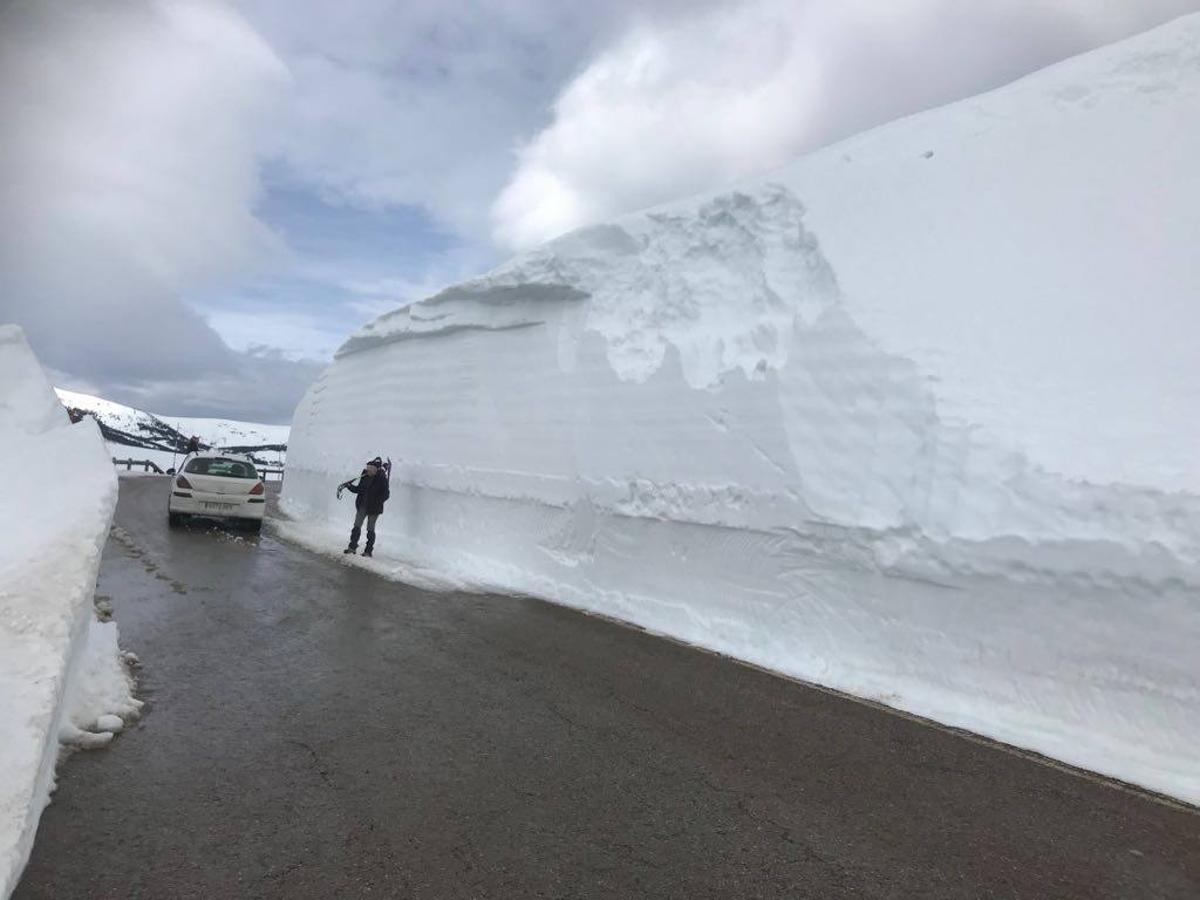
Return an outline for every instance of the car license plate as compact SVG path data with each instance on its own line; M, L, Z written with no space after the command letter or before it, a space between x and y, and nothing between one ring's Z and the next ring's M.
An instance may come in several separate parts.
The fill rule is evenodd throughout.
M230 503L208 502L203 502L204 508L218 510L230 510L236 506Z

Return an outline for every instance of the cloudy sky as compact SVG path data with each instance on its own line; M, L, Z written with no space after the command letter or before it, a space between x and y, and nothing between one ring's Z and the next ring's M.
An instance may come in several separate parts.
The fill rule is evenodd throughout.
M1200 8L1200 0L488 0L90 0L4 0L0 19L0 320L20 323L59 384L161 412L286 423L301 393L346 334L376 314L490 267L508 255L573 227L771 169L804 152L873 125L1005 83L1027 72Z

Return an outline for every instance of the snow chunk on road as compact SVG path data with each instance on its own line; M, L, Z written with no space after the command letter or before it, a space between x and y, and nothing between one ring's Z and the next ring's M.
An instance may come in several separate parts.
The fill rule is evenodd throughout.
M118 655L116 624L96 621L93 599L99 563L116 502L117 482L108 453L95 422L88 420L72 426L19 328L0 325L0 528L5 538L0 543L0 719L7 727L0 755L0 898L10 894L28 857L42 809L50 799L60 735L81 746L93 746L111 741L111 731L89 732L102 717L134 718L140 705L131 695L131 682Z
M97 730L112 732L117 732L122 731L125 723L123 719L118 716L110 714L106 714L99 717L96 721Z
M119 633L115 622L91 620L88 637L72 686L66 720L60 732L60 740L67 745L77 743L88 731L113 732L123 730L125 722L138 716L143 704L132 697L133 682L128 672L126 659L119 647Z

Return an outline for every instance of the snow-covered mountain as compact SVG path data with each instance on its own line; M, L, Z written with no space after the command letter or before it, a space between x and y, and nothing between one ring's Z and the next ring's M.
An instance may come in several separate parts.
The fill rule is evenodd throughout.
M65 407L90 414L97 420L114 456L121 458L150 459L165 469L184 451L191 436L196 435L204 448L217 448L250 455L261 464L282 465L286 458L289 427L207 418L189 418L157 415L87 394L56 388L56 392Z
M1200 725L1200 352L1200 265L1200 16L1052 67L998 91L894 123L810 155L769 178L574 232L476 279L382 317L350 338L296 409L283 506L312 543L343 537L347 507L337 507L332 486L377 451L399 458L376 555L393 554L392 571L440 570L456 580L572 604L1198 802Z

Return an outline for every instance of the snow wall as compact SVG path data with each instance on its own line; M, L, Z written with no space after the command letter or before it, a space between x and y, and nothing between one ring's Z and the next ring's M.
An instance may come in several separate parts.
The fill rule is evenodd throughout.
M381 317L350 338L295 411L283 501L293 531L332 549L345 540L353 505L335 501L333 487L378 452L398 459L377 553L392 554L394 573L433 568L464 584L530 594L624 620L776 670L957 726L1200 803L1200 504L1200 312L1200 126L1200 16L1049 68L999 91L895 123L811 155L765 180L577 231L464 284Z
M73 426L18 327L0 326L0 560L0 720L4 728L0 760L0 898L10 895L28 858L42 810L50 797L60 740L84 746L102 745L112 738L112 731L90 732L101 715L134 716L141 704L131 698L129 679L118 656L116 624L98 622L92 605L99 564L117 498L117 478L98 428L91 419Z

